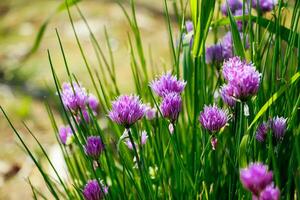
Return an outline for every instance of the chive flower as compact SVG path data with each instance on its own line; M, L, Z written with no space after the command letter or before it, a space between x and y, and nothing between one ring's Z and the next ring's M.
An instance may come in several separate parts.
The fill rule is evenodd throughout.
M265 141L266 139L269 128L269 124L265 122L263 122L263 123L259 125L257 130L256 133L256 140L260 142L261 143Z
M180 95L176 93L173 92L168 94L164 97L162 102L160 106L161 111L164 117L169 119L171 123L174 123L177 119L182 108L182 100Z
M242 20L238 20L236 21L237 25L239 31L242 31L243 27L243 22ZM243 16L243 9L238 9L240 10L235 10L237 11L233 14L236 16ZM245 9L244 15L247 15L249 13L248 10L249 9ZM245 19L245 26L247 22L247 19Z
M227 3L228 5L230 10L233 14L237 11L236 10L242 9L243 5L243 3L239 0L227 0L222 4L221 8L222 14L226 16L228 15L227 8Z
M252 6L253 8L258 10L259 9L262 13L267 12L273 10L273 9L277 3L277 0L252 0ZM258 1L258 5L257 3Z
M135 95L120 95L116 100L112 102L112 108L108 115L110 119L120 125L122 125L126 128L128 128L139 120L144 116L145 112L145 107L141 102L139 97Z
M82 193L85 200L99 200L103 199L108 192L108 187L105 186L100 183L101 185L100 187L99 184L97 180L93 179L94 180L89 180L85 186Z
M86 145L84 147L86 155L94 159L94 160L98 160L98 159L100 155L103 151L104 150L104 146L102 142L100 137L98 136L90 136L87 138Z
M234 107L236 103L236 101L234 97L235 91L235 87L234 87L230 84L226 84L222 86L220 90L220 95L224 103L231 107Z
M147 105L145 109L145 116L147 120L153 120L156 116L156 112L157 112L156 108L153 108L148 105Z
M275 185L271 184L268 186L260 193L259 198L254 198L254 200L256 199L259 200L279 200L280 198L280 189L279 191L278 187L274 187L274 186Z
M67 145L71 144L73 137L73 133L71 128L68 124L67 126L61 126L59 129L59 136L60 140L63 145Z
M242 60L238 57L234 57L227 60L229 61L224 62L222 72L223 76L228 82L228 83L234 92L233 98L234 97L242 101L246 101L250 97L256 94L260 86L261 74L257 71L252 63L246 63L246 61Z
M204 109L200 114L199 120L202 126L206 129L213 133L218 131L223 127L225 126L228 120L227 111L224 110L219 108L215 105L211 106L210 104L209 106L205 105Z
M272 119L270 119L270 127L272 130L276 139L282 139L286 131L286 123L287 119L283 117L279 117L277 116Z
M240 170L240 179L244 188L250 191L251 191L254 196L259 197L260 193L269 185L272 184L273 176L273 175L272 171L268 171L268 167L267 166L262 164L263 163L251 163L248 167Z
M73 82L72 85L69 83L64 83L63 82L61 95L63 104L66 108L68 108L73 111L77 111L79 109L85 108L88 99L88 95L85 88L75 82ZM73 84L73 88L72 86Z
M88 97L88 104L90 108L93 112L95 114L97 114L99 111L99 103L98 99L93 95L91 93Z
M177 80L177 77L172 75L169 71L168 73L162 75L151 82L150 85L151 88L158 96L163 97L170 93L174 93L181 94L184 89L186 85L186 82L181 80Z
M192 32L194 29L193 22L189 20L187 20L185 24L186 30L188 32Z
M216 63L220 63L224 61L223 56L222 45L218 43L218 44L213 45L206 48L206 63L209 64Z

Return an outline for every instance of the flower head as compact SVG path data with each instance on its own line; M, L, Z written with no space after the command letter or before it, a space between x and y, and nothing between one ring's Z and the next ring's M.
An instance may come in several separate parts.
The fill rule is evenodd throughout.
M260 142L262 142L260 143L264 142L267 136L267 133L269 128L269 124L265 122L262 122L264 123L260 124L256 132L256 139Z
M180 95L176 93L168 93L164 98L160 106L161 112L162 110L163 117L168 118L172 123L176 121L178 117L180 110L181 112L182 106L182 100Z
M253 193L253 195L258 196L262 190L263 191L268 185L272 184L273 174L271 171L268 171L268 167L260 163L252 163L246 168L240 170L240 179L244 187L245 188Z
M179 94L184 90L186 83L185 81L177 80L176 76L172 76L170 72L164 74L150 83L150 86L152 89L158 96L163 97L170 93L174 92Z
M67 126L61 126L59 129L59 137L61 141L61 143L65 145L69 145L72 142L73 134L71 127L69 125Z
M274 187L274 186L275 185L271 184L269 185L261 192L259 196L259 200L279 200L280 196L280 189L279 191L278 187Z
M270 128L271 128L273 132L275 137L278 139L282 139L285 133L286 129L286 123L287 119L283 117L279 117L278 116L274 117L274 118L270 120Z
M86 155L90 156L91 157L95 160L99 160L98 159L100 155L104 149L104 146L102 142L100 137L98 136L89 136L87 139L87 141L85 147L84 146Z
M211 46L207 48L206 49L206 62L207 64L216 63L221 63L223 60L223 53L221 44L216 44Z
M63 103L65 107L70 109L73 111L75 111L82 108L85 108L88 98L85 88L82 87L75 82L73 82L72 85L69 83L64 83L63 82L61 95Z
M229 106L232 107L234 107L236 103L236 101L234 97L235 87L230 84L226 84L221 87L220 94L223 101L225 103Z
M242 31L243 27L243 21L242 20L238 20L236 21L237 25L239 31ZM243 9L238 9L240 10L235 10L237 11L233 14L236 16L242 16L243 14ZM244 15L247 15L248 13L248 9L245 9ZM248 23L246 21L245 19L245 23Z
M187 20L185 24L186 28L187 33L188 32L192 32L194 29L193 22L189 20L188 21Z
M203 111L200 114L199 120L202 126L206 129L212 132L214 132L218 131L223 127L225 126L228 120L227 111L224 110L219 108L215 105L211 106L205 106Z
M277 0L256 0L252 0L252 7L256 9L260 9L260 11L265 12L267 12L273 10L273 9L277 3ZM257 6L257 1L258 1L258 5Z
M226 16L228 15L227 8L227 4L228 4L230 11L234 14L236 10L237 10L241 9L243 5L241 1L239 0L227 0L227 3L226 1L223 5L222 3L221 9L222 13L224 13L222 14Z
M231 32L227 32L224 37L223 37L221 41L222 51L222 55L224 60L226 60L232 57L233 57L233 45L232 36Z
M100 187L98 181L94 179L95 180L89 180L87 184L85 186L83 190L83 195L85 200L100 200L104 198L105 194L109 193L108 192L108 187L102 185L102 183Z
M238 57L234 57L232 58L231 58L223 64L223 68L222 73L224 77L229 83L231 86L234 93L234 97L243 101L247 100L250 96L252 96L256 94L259 88L260 84L261 75L255 68L252 63L247 63L243 61Z
M126 128L128 128L143 117L145 113L145 107L141 102L138 96L132 95L120 95L116 100L112 102L112 108L108 115L111 120L121 125L122 125Z
M99 110L99 102L98 100L94 95L90 94L88 98L88 104L89 106L95 114L97 114Z
M148 105L146 106L145 115L146 119L151 120L155 118L156 116L156 112L157 112L156 108L153 108Z

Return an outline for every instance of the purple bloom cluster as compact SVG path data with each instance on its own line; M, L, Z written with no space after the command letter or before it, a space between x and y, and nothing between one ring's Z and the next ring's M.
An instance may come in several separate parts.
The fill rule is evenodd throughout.
M268 132L270 128L271 130L272 131L274 136L277 140L281 140L283 138L286 131L286 125L287 119L283 117L279 117L277 116L273 118L268 120L268 122L264 122L260 125L259 126L256 133L256 138L259 142L263 142L266 140L267 132Z
M256 9L260 9L260 11L265 12L267 12L273 10L273 9L277 3L277 0L252 0L252 7ZM258 5L257 3L258 1Z
M102 142L100 137L98 136L90 136L87 138L86 145L84 147L86 155L87 155L94 159L94 160L98 160L98 159L100 155L104 149L104 146Z
M234 54L233 47L232 33L231 32L227 32L224 36L219 43L212 45L206 48L206 62L207 64L216 63L218 64L233 57ZM245 49L249 48L248 38L246 36L246 44ZM240 37L243 38L243 34L241 32Z
M256 94L259 88L261 75L259 72L257 72L253 64L244 62L238 57L233 57L224 63L222 71L224 79L228 81L228 84L223 86L221 89L221 96L224 102L228 104L229 106L233 106L236 98L242 101L246 101L252 96Z
M88 95L85 88L80 85L79 85L75 82L73 82L72 85L69 83L63 83L62 87L62 91L61 95L63 103L65 107L71 109L72 111L76 111L79 109L84 109L88 100Z
M171 123L173 123L177 120L180 110L181 112L182 106L182 100L180 95L183 91L186 85L186 82L181 80L177 80L176 76L172 76L170 72L167 73L162 75L161 76L150 83L150 86L155 93L159 96L163 98L162 103L161 101L160 109L164 117L169 119Z
M222 3L221 10L223 14L223 15L228 16L227 8L227 4L228 3L229 8L231 12L234 16L242 16L243 14L243 2L239 0L227 0L226 4L226 0L223 4ZM242 21L240 20L237 21L238 30L241 31L242 31L242 26L243 28ZM248 8L246 4L245 11L244 15L248 14Z
M274 188L273 183L273 175L272 171L268 171L268 167L260 163L251 163L248 167L240 170L240 179L244 187L248 190L252 192L253 198L253 199L266 200L278 200L279 198L280 193L278 187Z
M256 139L260 142L262 143L263 142L266 140L267 135L269 127L269 124L266 122L262 122L264 123L260 124L257 130L256 135Z
M145 115L146 119L151 120L155 118L156 116L156 112L157 112L156 108L153 108L148 105L146 106Z
M200 114L199 120L202 126L206 129L212 132L216 132L220 130L221 128L225 126L228 120L227 111L224 110L219 108L215 105L211 106L205 106L203 111Z
M270 123L270 127L272 130L274 134L275 138L280 139L282 139L285 133L286 129L286 123L287 119L285 118L276 116L272 119L271 119L269 123Z
M161 112L162 110L163 117L167 118L173 123L177 120L180 110L181 112L182 106L182 100L180 95L176 93L169 93L164 97L162 102L160 106Z
M85 186L82 192L85 200L100 200L104 198L105 194L109 193L108 192L108 187L104 186L100 183L101 185L100 187L98 181L94 179L95 180L89 180L87 184Z
M186 85L186 82L179 80L177 80L176 76L171 76L173 75L169 72L167 73L162 75L158 78L157 78L150 83L150 86L155 93L159 96L161 97L165 97L168 94L173 92L176 93L180 94L184 89Z
M227 3L228 5L230 10L234 15L237 10L241 10L243 6L243 3L239 0L227 0L222 4L221 8L221 12L222 10L223 15L227 16L228 15L227 8Z
M68 126L61 126L59 129L59 137L61 141L61 143L65 145L69 145L71 142L73 137L73 133L71 128L68 124Z
M89 106L95 116L99 111L99 102L95 96L87 93L85 88L75 82L72 82L72 84L68 83L64 83L63 82L61 95L64 106L64 107L70 109L74 114L75 112L77 121L81 122L81 117L80 110L82 113L83 117L86 122L90 122L90 119L88 111Z
M194 33L194 29L193 22L189 20L185 22L186 32L188 33L184 33L183 38L183 42L189 44L190 47L192 47L193 43Z
M139 97L134 95L120 95L116 100L112 102L112 108L108 115L111 120L119 124L120 125L122 125L126 128L128 128L143 117L145 113L146 108L145 107L141 102Z
M223 56L222 45L218 43L218 44L213 45L206 48L206 62L207 64L216 63L220 63L224 61Z

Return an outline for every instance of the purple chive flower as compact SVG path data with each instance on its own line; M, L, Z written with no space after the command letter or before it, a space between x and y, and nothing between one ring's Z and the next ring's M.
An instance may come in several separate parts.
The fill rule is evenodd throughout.
M258 9L259 6L260 11L265 12L267 12L273 10L273 9L277 3L277 0L257 0L252 0L252 7L256 9ZM257 5L257 1L258 1L258 7Z
M272 119L270 119L270 127L272 130L274 134L275 138L280 139L282 139L285 133L286 129L286 123L287 119L283 117L279 117L277 116Z
M145 107L141 102L138 96L132 95L120 95L116 100L112 102L112 108L108 115L111 120L119 124L119 125L123 125L126 128L128 128L143 117L145 113Z
M180 110L181 112L182 106L182 100L180 95L176 93L168 93L164 98L160 106L161 112L162 110L163 117L167 118L173 123L177 120Z
M245 189L246 189L252 192L254 196L259 196L260 192L264 190L266 187L272 183L273 175L272 171L268 171L268 167L264 165L261 163L251 163L248 167L240 170L240 179Z
M63 145L67 145L70 144L73 136L73 133L71 128L68 124L67 126L61 126L59 129L59 137L61 141L61 142Z
M205 106L203 111L200 114L199 120L202 126L206 129L212 132L214 132L218 131L223 127L225 126L228 120L227 111L224 110L219 108L215 105L211 106L210 104L209 106Z
M86 105L88 98L85 88L82 87L75 82L73 82L72 85L69 83L64 83L63 82L61 95L63 103L65 107L70 109L73 111L75 111L81 108L84 108ZM72 86L73 84L73 88Z
M222 86L220 91L220 95L224 103L226 103L228 106L233 107L235 106L236 102L235 97L234 99L235 87L230 84L227 84Z
M186 82L181 80L177 80L176 76L172 76L170 72L167 73L162 75L158 78L157 78L150 83L150 86L152 89L158 96L163 97L172 92L180 94L184 89L186 85Z
M258 200L279 200L280 196L280 189L279 191L278 187L274 187L274 186L275 185L271 184L269 185L260 193L259 198Z
M252 63L246 63L245 61L241 61L239 57L233 57L224 63L222 72L224 77L234 89L234 97L243 101L245 101L250 97L256 94L259 88L260 84L261 75L255 68Z
M157 112L156 108L152 108L148 105L146 106L145 115L146 119L151 120L155 118L156 116L156 110Z
M242 20L238 20L236 21L238 28L239 29L237 30L242 31L243 27L243 25ZM243 9L239 9L238 11L237 9L234 15L237 16L243 16ZM248 10L246 8L245 11L244 15L247 15L248 14ZM245 23L247 23L247 20L245 20Z
M189 20L187 22L186 20L185 27L186 25L186 30L188 33L193 31L194 29L193 22Z
M101 184L101 188L99 185L98 181L94 179L95 180L89 180L87 184L85 186L83 190L83 195L85 200L100 200L104 198L105 194L109 193L108 192L108 187L105 186L100 183Z
M87 139L87 141L85 147L84 146L86 155L90 156L91 157L95 160L99 160L98 159L100 155L104 149L104 146L102 142L100 137L98 136L89 136Z
M99 110L99 102L98 100L94 95L90 94L88 98L88 104L91 109L94 113L95 114L97 114Z
M223 15L227 16L228 15L227 8L227 4L228 2L228 4L230 11L234 14L236 11L237 10L241 9L243 5L241 1L239 0L227 0L227 2L225 1L225 2L223 5L222 3L221 10L223 14Z
M224 60L223 57L223 53L221 44L216 44L211 46L210 46L206 48L206 62L207 64L216 63L220 63Z
M257 130L256 133L256 139L260 142L262 143L263 142L266 140L267 135L269 127L269 124L265 122L263 122L263 123L259 125Z
M233 57L233 43L232 36L231 32L227 32L224 37L223 37L221 41L222 51L223 59L226 60L232 57Z
M234 55L233 42L232 37L232 33L230 31L225 34L225 35L222 39L220 43L222 47L222 52L223 58L224 60L228 60L228 59L233 57ZM246 44L245 48L247 49L249 48L249 44L248 37L246 37ZM243 38L243 34L241 33L240 32L240 37Z

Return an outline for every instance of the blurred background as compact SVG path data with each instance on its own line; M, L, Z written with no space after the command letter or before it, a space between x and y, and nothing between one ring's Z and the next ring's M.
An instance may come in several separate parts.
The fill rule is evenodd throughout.
M49 152L55 152L55 137L44 104L44 99L47 98L53 106L55 112L54 84L47 55L47 49L50 50L56 71L61 81L68 80L55 31L56 27L61 37L71 70L80 80L86 88L91 88L91 83L78 48L66 10L54 13L63 0L0 0L0 104L6 111L16 127L23 135L26 142L33 150L37 149L33 140L26 131L22 123L24 121L44 145ZM131 76L127 35L130 31L127 21L119 5L111 0L84 0L79 3L80 8L87 20L104 51L107 52L104 31L106 27L114 53L118 81L123 93L132 91L133 82ZM26 177L29 176L34 185L42 191L46 190L41 177L35 168L33 163L18 144L17 140L1 112L0 117L0 199L32 199L30 186ZM162 1L158 0L137 0L137 16L143 39L147 56L149 55L149 49L153 49L152 54L156 67L161 68L169 68L169 57L168 38L163 10ZM75 26L92 68L98 68L97 60L92 48L89 33L74 6L71 10ZM28 57L28 53L34 44L36 36L42 25L49 18L49 22L39 47L36 51ZM124 2L124 6L128 9L128 3Z

